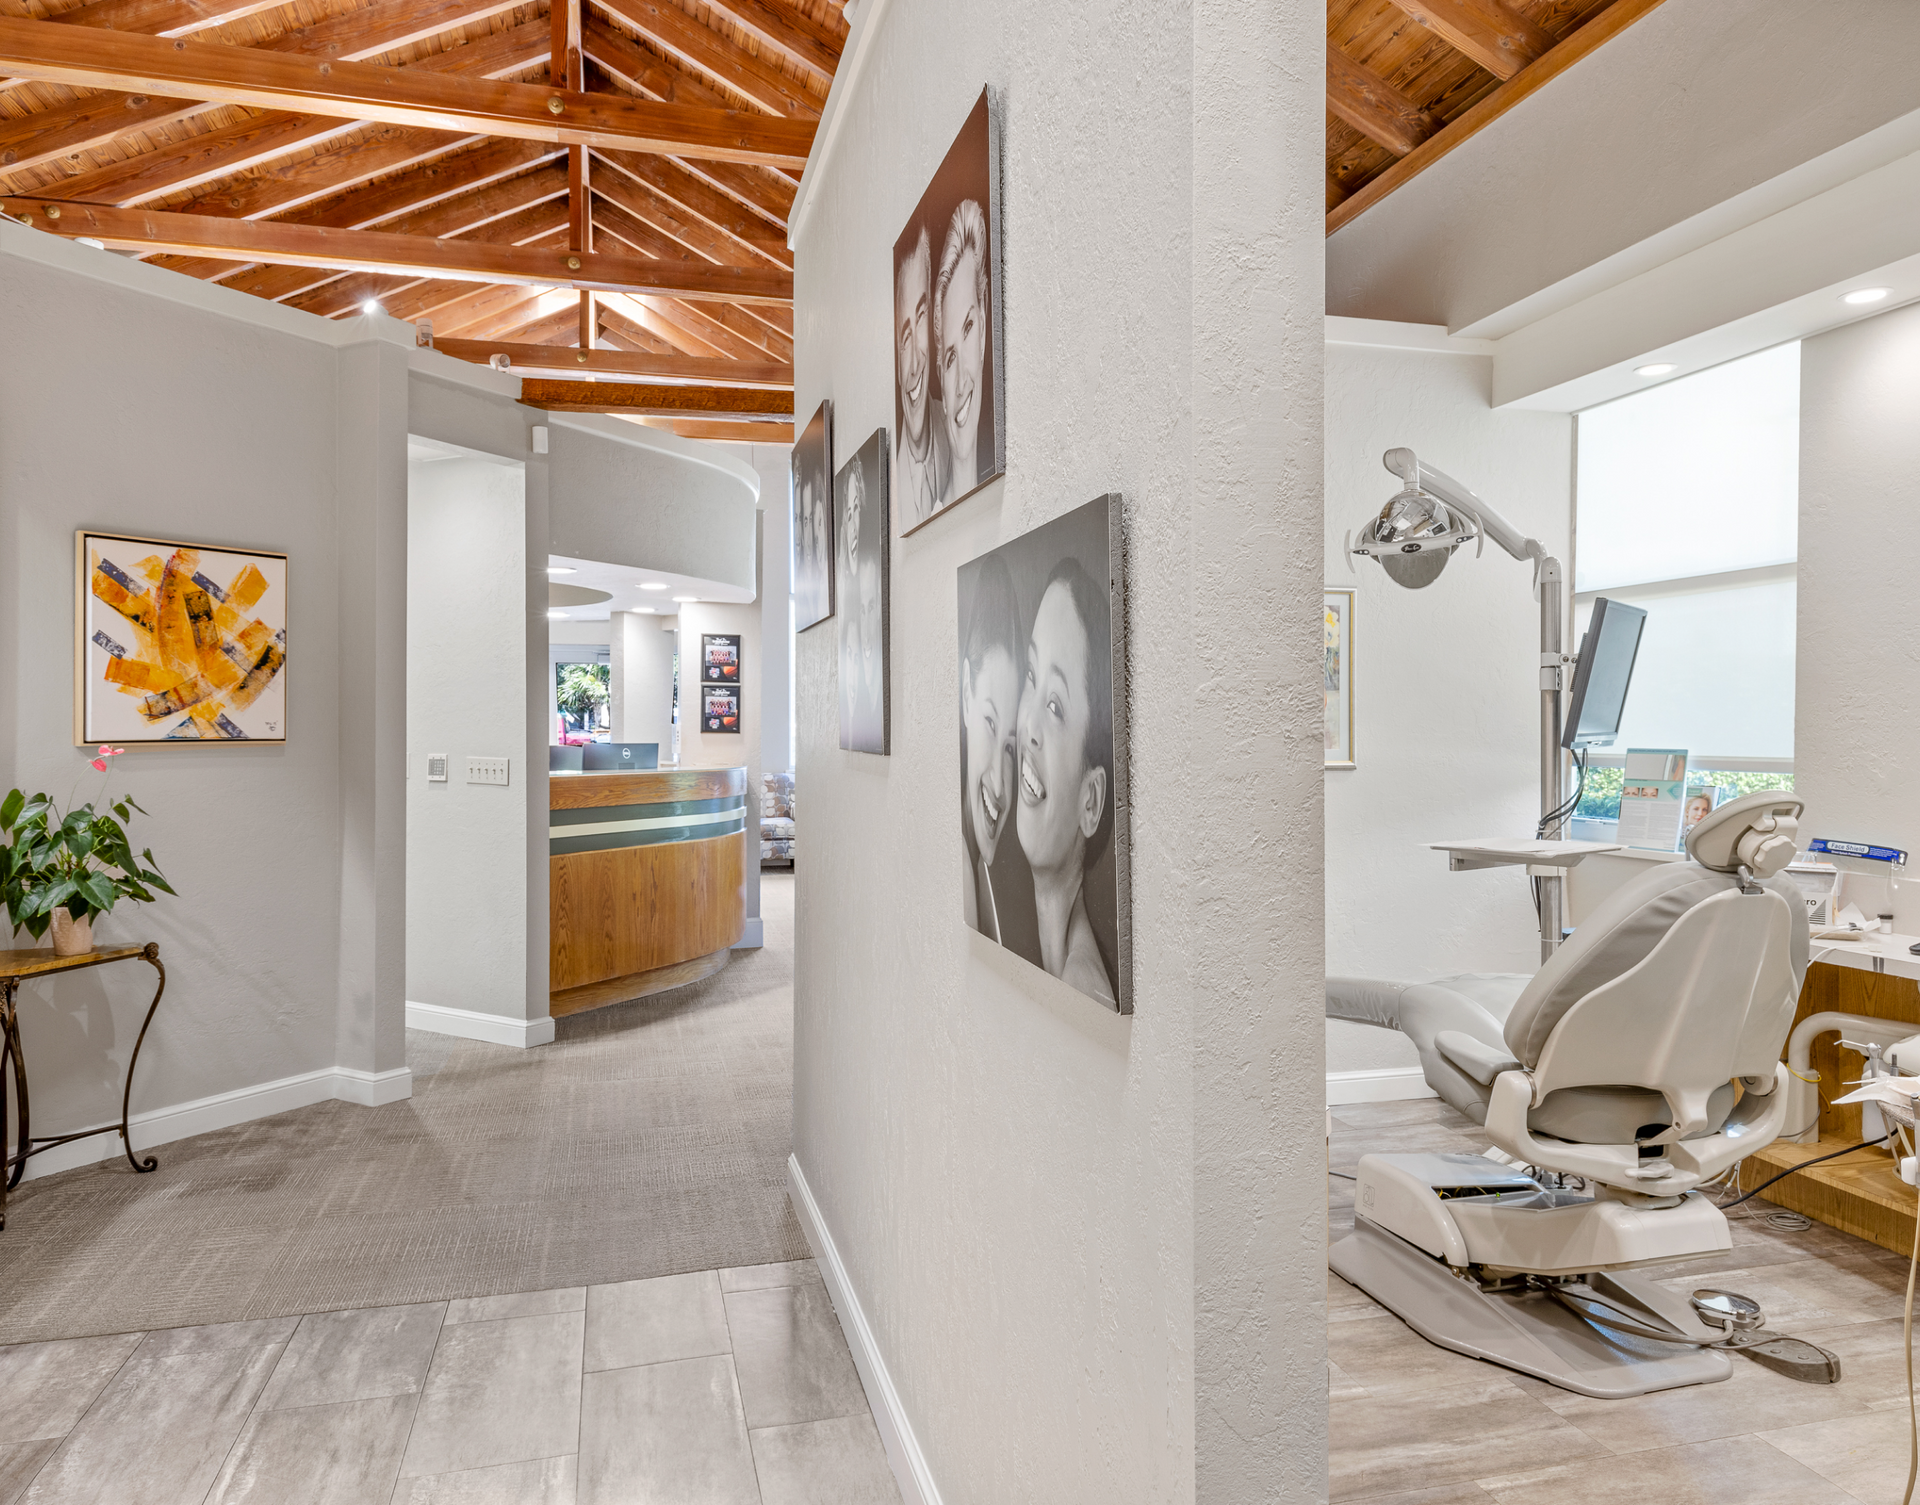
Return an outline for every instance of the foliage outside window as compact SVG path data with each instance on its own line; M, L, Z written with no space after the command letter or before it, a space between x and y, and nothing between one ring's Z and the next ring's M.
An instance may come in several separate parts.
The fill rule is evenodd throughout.
M564 663L556 666L556 697L559 710L572 728L582 731L604 729L607 724L606 709L610 702L610 666L606 664Z
M1688 771L1688 789L1714 787L1724 791L1719 802L1753 793L1778 791L1791 792L1795 786L1792 772L1760 772L1696 769ZM1587 774L1583 794L1574 814L1575 819L1615 822L1619 820L1621 792L1624 780L1624 768L1591 768Z

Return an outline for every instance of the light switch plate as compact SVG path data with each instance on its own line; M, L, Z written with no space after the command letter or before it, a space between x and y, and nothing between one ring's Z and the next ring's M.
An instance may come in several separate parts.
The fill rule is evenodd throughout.
M510 758L486 758L470 757L467 761L467 783L472 784L484 784L506 786L509 782Z
M427 780L431 782L446 782L448 778L448 757L444 754L428 754L427 759Z

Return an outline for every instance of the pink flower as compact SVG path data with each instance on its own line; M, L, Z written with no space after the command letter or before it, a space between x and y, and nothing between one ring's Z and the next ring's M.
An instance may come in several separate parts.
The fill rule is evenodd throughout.
M119 755L125 752L125 748L115 748L103 743L99 748L99 757L110 757Z
M101 758L95 758L91 760L91 765L95 770L104 772L107 767L107 763Z

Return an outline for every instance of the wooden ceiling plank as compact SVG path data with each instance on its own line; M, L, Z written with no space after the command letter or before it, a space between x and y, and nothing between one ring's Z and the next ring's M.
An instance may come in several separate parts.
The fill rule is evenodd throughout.
M795 425L791 423L755 423L675 419L666 424L668 428L679 437L710 441L769 444L790 444L794 442Z
M729 19L749 33L762 47L770 48L819 77L826 84L830 84L838 65L843 40L835 31L816 22L794 7L772 5L768 0L707 0L709 9Z
M389 295L384 301L389 315L409 322L437 318L440 309L470 296L474 290L471 283L430 280L410 285L404 292Z
M382 231L349 231L264 220L241 220L15 197L0 199L6 211L59 235L90 237L112 247L320 266L473 280L662 294L678 299L725 302L792 301L792 276L772 268L763 271L696 263L655 262L603 254L580 255L523 247L495 247Z
M791 394L794 372L791 365L772 361L753 363L723 359L706 359L674 355L640 354L603 350L571 351L559 356L550 348L506 341L444 340L436 338L435 348L456 358L487 365L495 354L506 355L513 369L555 373L583 369L599 374L785 390ZM610 309L608 318L631 324Z
M742 336L714 314L719 310L710 311L662 294L640 295L638 300L648 304L665 319L695 335L718 353L740 359L759 361L777 354L783 356L791 352L773 352L768 344Z
M551 411L576 412L618 412L637 415L748 419L793 418L793 397L790 391L687 385L671 385L529 378L522 381L521 403Z
M443 326L452 331L484 337L491 325L508 312L544 296L538 288L502 285L482 289L457 302L443 305L434 317L436 331Z
M1550 50L1557 43L1553 35L1499 0L1392 0L1401 10L1422 26L1435 33L1503 81Z
M406 279L376 274L356 273L335 280L322 287L285 300L286 305L325 317L333 317L362 310L365 303L370 300L384 305L384 297L416 285L424 279Z
M811 144L815 123L595 94L349 62L332 63L254 49L116 33L78 32L51 22L0 18L0 70L57 83L207 99L251 107L547 141L802 167Z
M128 131L147 130L208 111L215 107L201 102L111 92L91 95L55 107L0 122L0 174L24 172L57 159L97 148Z
M556 351L572 348L577 335L577 311L573 306L543 311L543 305L526 305L519 311L522 316L518 322L504 319L493 325L489 338L509 337L517 343L548 346Z
M459 237L463 241L494 245L522 245L540 241L567 227L565 205L551 198L499 219L495 219ZM370 296L377 297L392 279L382 273L358 273L281 301L329 317L349 311ZM412 279L398 287L431 279Z
M701 263L705 261L684 246L639 220L602 194L596 207L596 226L633 249L638 254L657 259Z
M790 257L765 255L713 227L709 222L687 211L683 206L641 181L615 172L604 173L595 187L601 196L700 256L719 264L758 268L772 264L789 271L792 265Z
M709 342L674 320L668 318L642 298L626 297L609 303L604 308L603 317L610 318L623 312L639 328L665 341L683 354L711 358L732 358L732 352ZM765 359L765 353L756 351L750 359Z
M670 56L772 115L817 120L824 100L809 93L777 67L742 48L716 30L700 23L668 0L595 0L601 9L627 25Z
M667 341L645 329L616 310L607 307L603 299L600 311L601 340L613 343L619 352L681 358L677 349ZM715 364L747 364L722 361Z
M1329 42L1326 53L1328 110L1385 148L1403 157L1442 128L1444 122Z
M1663 0L1613 0L1606 10L1599 12L1537 60L1515 75L1400 160L1361 186L1327 214L1327 235L1333 233L1463 143L1659 6Z
M733 198L668 158L655 155L621 152L598 152L603 161L636 182L661 195L687 213L698 217L715 231L730 237L746 250L791 268L791 253L786 250L784 233L766 220L748 210Z

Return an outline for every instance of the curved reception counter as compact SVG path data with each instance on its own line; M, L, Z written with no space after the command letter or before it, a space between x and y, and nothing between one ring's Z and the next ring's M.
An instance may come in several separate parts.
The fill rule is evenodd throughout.
M556 1017L644 996L696 980L723 968L745 929L745 883L750 843L745 767L554 775L550 779L550 1013Z

